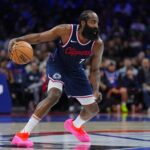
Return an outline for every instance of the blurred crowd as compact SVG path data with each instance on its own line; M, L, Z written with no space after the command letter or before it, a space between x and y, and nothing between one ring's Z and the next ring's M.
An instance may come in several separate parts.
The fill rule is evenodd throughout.
M93 1L89 0L37 0L36 2L32 0L1 0L0 11L0 72L6 75L12 98L13 104L15 106L25 106L29 111L33 111L38 102L45 96L47 84L46 75L46 63L49 53L53 52L55 48L55 44L53 42L36 45L34 46L34 57L32 63L25 65L17 65L10 61L7 54L7 46L8 42L11 38L21 36L25 34L40 32L47 30L59 24L68 23L78 23L78 18L81 12L86 9L92 9L97 13L100 19L99 27L100 29L100 35L104 42L105 46L103 58L103 61L100 67L100 73L101 79L100 90L103 95L103 100L100 104L101 110L103 112L133 112L131 113L140 112L150 112L150 18L149 14L150 8L149 0L97 0ZM73 100L68 100L64 92L63 95L59 103L52 109L62 111L73 111L78 110L78 103L73 104ZM87 76L89 76L90 66L88 63L86 69Z

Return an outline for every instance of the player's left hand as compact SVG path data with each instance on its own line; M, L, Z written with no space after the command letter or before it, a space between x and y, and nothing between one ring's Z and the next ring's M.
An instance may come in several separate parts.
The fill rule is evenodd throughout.
M102 93L98 91L96 91L95 90L94 95L96 99L96 102L99 103L102 101Z
M16 41L15 39L11 39L8 44L8 54L11 59L12 53L12 49L13 45L17 42Z
M16 42L16 39L11 39L8 44L8 51L12 51L11 50L13 46Z

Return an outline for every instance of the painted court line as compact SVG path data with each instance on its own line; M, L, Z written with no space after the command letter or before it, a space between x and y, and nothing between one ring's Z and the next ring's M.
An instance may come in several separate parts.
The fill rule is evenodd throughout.
M96 130L92 131L86 131L91 134L101 133L105 133L103 132L108 133L128 133L132 132L135 133L139 133L144 132L142 133L150 132L150 130ZM61 135L70 133L65 131L63 131L65 132L61 131L63 132L39 132L31 133L31 137L47 135ZM7 135L2 135L3 139L5 137L9 138L7 137L13 137L14 134L11 134Z
M110 133L128 133L133 132L137 133L144 132L142 133L146 132L150 132L150 130L96 130L92 131L86 131L89 133L105 133L103 132ZM39 136L43 135L41 136L46 135L55 135L59 134L60 135L65 134L70 132L63 131L65 132L40 132L30 134L34 136L35 135L41 135Z
M137 138L133 138L124 136L110 135L103 134L99 133L101 134L96 133L98 134L94 133L92 135L102 136L109 137L118 138L125 139L136 140L141 141L150 142L150 140L141 139Z
M139 148L124 148L120 150L149 150L150 150L150 147L143 147ZM120 149L113 149L115 150L119 150Z

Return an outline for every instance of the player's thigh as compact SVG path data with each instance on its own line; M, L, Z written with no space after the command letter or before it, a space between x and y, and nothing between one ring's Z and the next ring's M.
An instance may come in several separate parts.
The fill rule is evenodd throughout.
M66 93L69 96L74 97L79 101L81 105L87 105L91 104L95 102L95 97L93 95L93 91L89 81L85 74L84 70L80 69L82 70L79 70L75 72L74 72L69 76L68 77L65 81L65 87L64 85Z

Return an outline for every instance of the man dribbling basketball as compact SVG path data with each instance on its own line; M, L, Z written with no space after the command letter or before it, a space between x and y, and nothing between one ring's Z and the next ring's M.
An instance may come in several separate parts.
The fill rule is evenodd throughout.
M67 25L59 25L55 27L48 31L40 33L27 35L22 37L16 38L11 40L9 44L9 48L10 52L13 44L17 41L25 41L31 44L35 44L52 41L58 39L60 39L57 49L54 54L50 56L47 65L47 74L49 81L47 90L48 94L46 98L39 103L36 109L28 122L24 128L18 133L13 137L12 144L19 146L32 147L33 143L28 138L32 130L39 122L49 111L58 101L61 96L63 85L65 91L67 95L71 97L75 97L80 103L83 107L79 115L75 120L69 119L65 121L64 125L65 129L73 134L79 141L84 142L90 142L90 137L82 127L82 125L88 121L96 115L99 111L97 100L101 98L101 94L99 91L99 68L103 51L103 43L99 36L98 24L99 20L97 14L90 10L86 10L81 13L79 20L79 25L65 24ZM82 65L83 61L91 55L92 56L90 81L91 79L92 89L84 71Z

